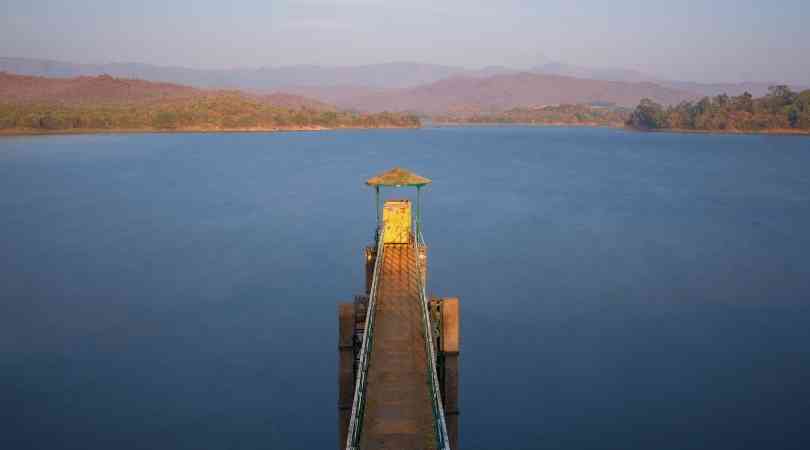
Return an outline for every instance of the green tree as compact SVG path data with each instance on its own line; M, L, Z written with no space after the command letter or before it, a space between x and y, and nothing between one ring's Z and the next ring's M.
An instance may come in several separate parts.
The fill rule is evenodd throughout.
M790 106L797 98L797 94L791 90L787 85L778 85L776 86L770 86L769 91L764 100L767 109L773 113L779 113L786 107Z
M650 99L644 98L633 112L629 120L629 124L634 127L640 129L648 130L665 128L667 124L666 116L661 105L656 103Z
M796 105L792 105L789 109L788 114L788 122L792 128L798 128L799 121L800 117L800 111Z
M795 111L795 117L791 121L791 125L795 128L806 129L804 130L810 129L810 90L805 90L798 94L794 102L792 111Z
M733 98L732 102L735 110L744 111L751 113L755 112L754 111L754 107L753 96L749 92L745 92L739 96Z

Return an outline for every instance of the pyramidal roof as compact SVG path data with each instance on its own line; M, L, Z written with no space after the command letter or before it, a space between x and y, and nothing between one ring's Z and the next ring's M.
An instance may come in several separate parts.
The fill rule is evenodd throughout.
M370 186L414 186L419 187L432 183L430 179L420 176L408 170L398 167L395 168L373 177L367 180L366 184Z

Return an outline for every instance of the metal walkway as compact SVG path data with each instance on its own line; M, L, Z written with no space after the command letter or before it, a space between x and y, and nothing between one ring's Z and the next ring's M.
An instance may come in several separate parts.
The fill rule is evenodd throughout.
M360 449L388 449L395 450L436 448L436 442L430 390L426 374L428 369L425 342L422 328L421 293L420 275L417 268L414 247L409 244L385 244L378 284L375 325L366 392L367 401L363 420Z
M436 357L426 297L420 267L419 249L424 245L421 235L412 236L410 244L384 244L384 227L378 231L374 270L356 376L355 389L347 436L346 450L422 450L429 449L450 450L449 441L436 368Z

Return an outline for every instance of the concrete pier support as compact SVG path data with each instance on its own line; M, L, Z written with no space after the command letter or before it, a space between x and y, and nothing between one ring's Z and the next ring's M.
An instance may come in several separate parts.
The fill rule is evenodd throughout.
M350 417L353 399L355 377L354 372L355 351L354 353L355 316L354 303L339 303L338 308L339 334L338 338L339 358L338 385L338 448L343 449L346 442L348 425Z
M443 360L438 365L440 372L442 396L448 433L452 449L458 449L459 419L459 362L460 340L460 314L458 298L445 298L440 300L441 322L441 337L439 358Z

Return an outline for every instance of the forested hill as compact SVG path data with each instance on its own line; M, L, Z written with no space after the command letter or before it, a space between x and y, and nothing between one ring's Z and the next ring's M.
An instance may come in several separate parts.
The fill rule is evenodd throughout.
M759 98L755 98L747 92L738 96L719 95L714 97L706 97L696 102L683 102L676 106L664 107L648 99L643 99L628 119L627 125L640 130L685 130L723 132L765 132L810 133L810 90L805 90L799 93L792 91L788 86L781 85L771 87L768 94Z
M405 114L361 114L339 111L333 106L300 96L282 93L257 95L236 91L198 89L181 85L111 77L107 75L64 79L24 76L0 72L0 132L9 133L16 132L150 130L181 130L199 131L302 129L348 127L368 128L383 127L419 127L419 118Z
M462 124L466 123L485 124L526 124L549 125L576 125L622 127L629 117L631 109L609 105L601 106L564 104L538 107L515 108L502 112L486 114L465 114L436 116L432 119L438 123Z

